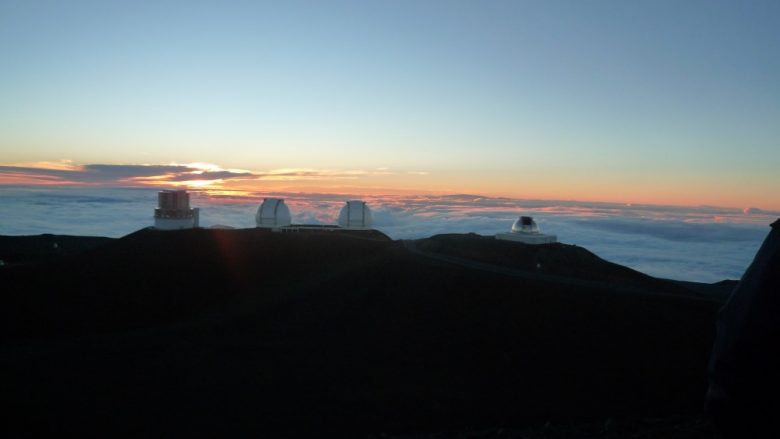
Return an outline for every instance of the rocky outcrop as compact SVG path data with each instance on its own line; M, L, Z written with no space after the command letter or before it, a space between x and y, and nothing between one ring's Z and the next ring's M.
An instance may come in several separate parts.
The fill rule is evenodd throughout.
M780 301L780 219L772 224L772 228L752 263L720 312L717 325L717 336L710 364L710 386L707 399L707 409L727 437L780 437L780 428L774 418L780 409Z

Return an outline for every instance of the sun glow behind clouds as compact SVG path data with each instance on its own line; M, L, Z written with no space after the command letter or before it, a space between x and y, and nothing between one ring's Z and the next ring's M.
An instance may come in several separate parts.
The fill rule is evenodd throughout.
M190 163L184 164L170 163L171 166L183 166L201 171L209 171L213 172L218 171L222 171L223 169L216 165L207 163Z
M32 185L59 184L121 186L130 187L135 186L174 187L230 191L282 190L300 187L301 183L319 185L318 189L329 188L333 189L345 182L352 182L354 186L366 188L368 192L376 192L376 187L384 187L386 192L392 192L393 183L387 178L403 177L406 173L398 173L386 168L376 168L371 170L349 169L284 168L260 171L232 168L223 168L217 165L203 162L185 163L172 162L166 165L113 165L99 164L79 165L68 162L37 162L0 165L0 184ZM424 171L412 171L410 175L423 176L429 174Z
M131 187L136 186L177 187L199 189L220 189L227 179L251 179L257 177L252 172L238 169L223 169L216 165L205 163L154 165L147 164L135 165L96 164L80 165L69 162L35 162L31 163L19 163L0 165L0 184L11 185L79 185L120 186Z
M181 188L205 190L212 189L219 189L223 181L219 179L215 180L199 180L196 175L193 175L193 180L177 181L153 180L145 182L152 186L161 186Z
M704 182L683 184L662 178L635 178L635 184L627 185L601 179L598 175L588 176L559 174L555 184L544 183L543 172L539 170L517 173L509 173L500 171L460 174L450 171L431 171L376 167L368 169L333 168L281 168L258 170L226 167L204 162L170 162L164 165L144 164L76 164L70 161L0 164L0 185L74 185L120 187L172 187L214 191L265 192L273 191L373 195L389 195L480 193L494 197L549 199L565 199L582 201L623 203L732 206L750 211L763 209L780 210L776 197L766 198L759 193L724 192L705 187ZM766 187L772 185L757 182Z

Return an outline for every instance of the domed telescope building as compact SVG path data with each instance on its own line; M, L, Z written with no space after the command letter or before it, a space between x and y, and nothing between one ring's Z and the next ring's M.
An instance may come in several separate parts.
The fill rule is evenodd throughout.
M527 244L540 244L553 243L557 241L557 237L553 235L542 234L537 224L531 216L521 216L513 223L510 233L500 233L496 234L496 239L519 242Z
M372 213L367 204L363 201L357 200L347 201L343 208L341 209L338 220L339 226L345 229L355 229L359 230L366 229L370 229L373 223Z
M291 214L287 205L285 204L283 199L275 198L265 198L263 202L258 208L256 216L256 224L258 228L266 228L277 229L291 225Z
M168 230L189 229L199 227L199 208L190 208L190 200L189 195L186 190L163 190L158 193L158 206L155 210L154 215L154 227L161 230Z

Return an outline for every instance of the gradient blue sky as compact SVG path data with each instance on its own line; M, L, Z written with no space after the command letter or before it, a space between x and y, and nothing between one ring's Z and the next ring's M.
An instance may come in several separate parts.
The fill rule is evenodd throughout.
M780 1L441 1L345 2L59 1L53 2L0 0L0 165L70 160L77 164L157 164L205 162L231 168L265 171L284 168L326 170L389 170L379 179L353 181L353 189L380 190L385 187L527 197L780 208L775 191L780 185Z

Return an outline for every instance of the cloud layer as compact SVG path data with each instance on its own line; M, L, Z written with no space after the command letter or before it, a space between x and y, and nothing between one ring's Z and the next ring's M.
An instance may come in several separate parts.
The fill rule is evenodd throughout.
M584 246L605 259L660 277L708 282L739 278L749 264L768 231L768 226L780 213L709 207L691 208L563 201L521 200L462 194L441 196L363 196L373 209L376 227L395 239L421 238L440 233L478 233L488 235L508 230L519 214L531 214L536 218L544 232L556 234L562 242ZM156 201L155 189L148 188L6 187L0 194L0 234L12 235L50 233L85 235L121 236L152 224L152 214ZM345 200L362 197L351 195L285 193L213 193L193 191L192 204L201 208L201 223L205 226L221 224L237 227L253 227L256 209L264 196L286 197L296 223L334 223ZM135 169L112 169L112 174L138 175Z

